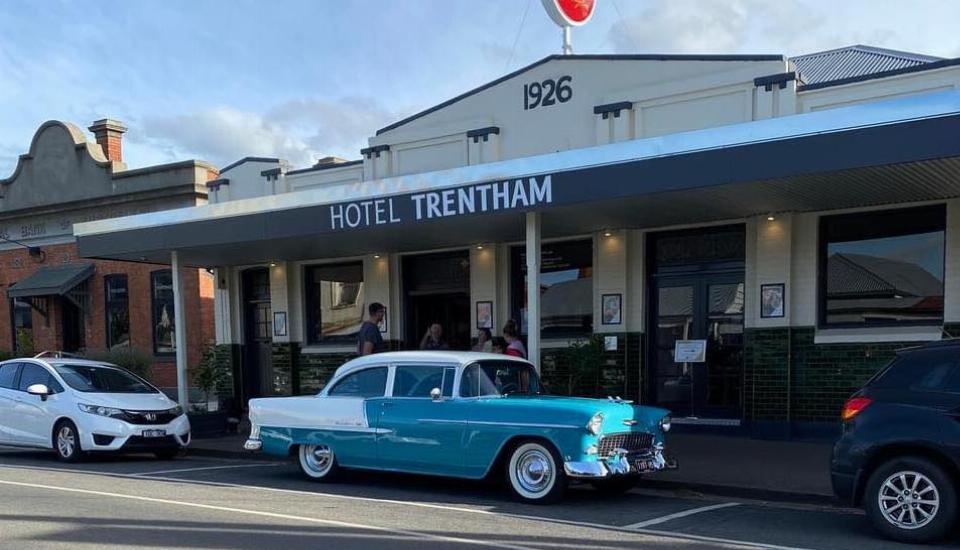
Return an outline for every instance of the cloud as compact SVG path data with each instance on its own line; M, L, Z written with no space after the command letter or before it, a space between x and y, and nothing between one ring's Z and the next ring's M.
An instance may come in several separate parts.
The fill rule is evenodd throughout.
M286 159L297 167L311 166L319 157L333 154L347 158L357 158L368 137L378 128L394 120L395 116L373 99L356 97L337 100L315 99L292 100L269 107L261 113L224 106L172 117L146 117L141 121L142 130L138 137L130 136L138 144L151 146L164 151L165 156L172 158L200 158L222 166L245 156L266 156Z

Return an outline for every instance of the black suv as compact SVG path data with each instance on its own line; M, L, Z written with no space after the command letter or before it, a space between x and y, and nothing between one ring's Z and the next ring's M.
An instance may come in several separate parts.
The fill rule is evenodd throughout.
M846 402L842 415L844 433L834 446L831 464L831 476L834 491L838 497L854 505L862 505L874 527L887 537L904 542L928 542L944 537L954 525L957 515L957 490L960 479L960 339L940 342L903 350Z

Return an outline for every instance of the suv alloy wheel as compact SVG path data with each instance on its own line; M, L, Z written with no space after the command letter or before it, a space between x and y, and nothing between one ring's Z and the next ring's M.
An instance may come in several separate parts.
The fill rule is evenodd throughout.
M929 542L943 538L952 527L956 516L956 490L949 475L939 466L929 460L919 457L900 457L882 464L872 474L868 480L864 497L864 504L867 515L874 527L888 538L909 543Z

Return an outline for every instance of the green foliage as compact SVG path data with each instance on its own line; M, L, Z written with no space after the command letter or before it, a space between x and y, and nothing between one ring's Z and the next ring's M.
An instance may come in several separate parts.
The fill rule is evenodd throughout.
M16 344L15 348L19 356L24 357L31 357L36 353L35 351L32 330L20 328L16 333Z
M224 358L224 353L215 344L211 343L204 348L200 361L196 367L192 368L194 383L204 394L208 403L212 396L222 397L232 393L232 367L228 356Z
M87 359L109 363L123 368L147 380L152 380L152 375L153 359L151 355L139 349L131 347L118 347L111 349L88 349L80 355Z
M599 378L602 366L606 363L603 336L594 335L586 339L576 341L561 353L559 359L567 369L567 395L575 395L583 393L583 389L589 382L589 387L594 388L592 393L596 393Z
M15 356L12 352L4 350L0 350L0 361L3 361L14 358Z

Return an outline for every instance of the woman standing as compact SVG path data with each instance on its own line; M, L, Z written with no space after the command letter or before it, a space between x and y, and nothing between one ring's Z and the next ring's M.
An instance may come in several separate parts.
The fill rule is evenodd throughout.
M519 332L515 321L511 319L507 323L503 329L503 335L507 343L507 347L505 351L507 355L523 358L525 359L527 354L525 347L519 336Z

